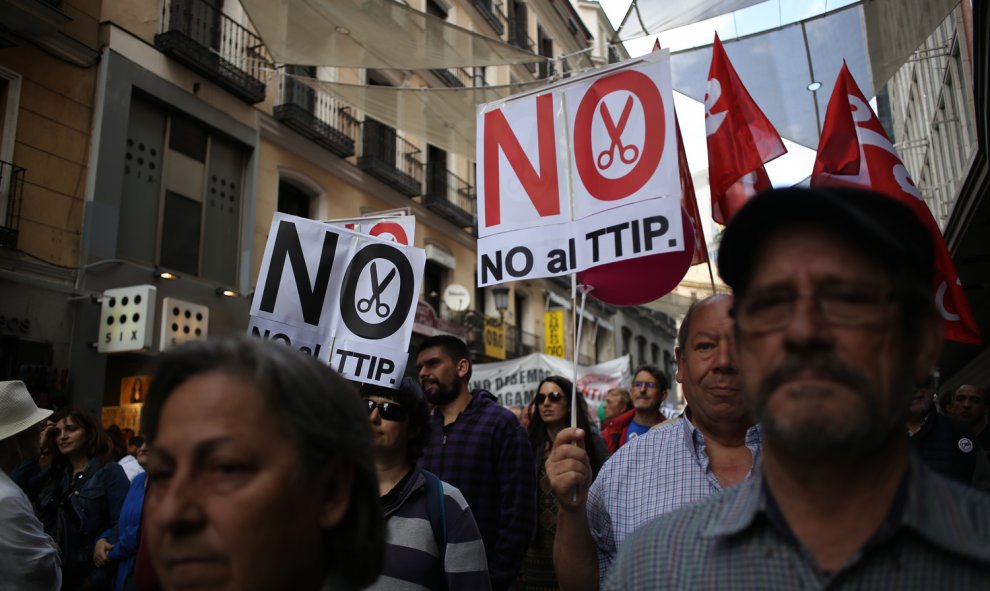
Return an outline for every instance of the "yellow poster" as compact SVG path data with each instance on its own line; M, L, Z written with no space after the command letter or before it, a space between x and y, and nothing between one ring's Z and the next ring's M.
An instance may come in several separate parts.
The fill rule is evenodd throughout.
M545 332L545 354L562 358L566 357L565 344L564 310L553 310L545 312L544 316Z
M485 355L492 358L503 360L506 358L504 325L486 322L484 329L484 335Z

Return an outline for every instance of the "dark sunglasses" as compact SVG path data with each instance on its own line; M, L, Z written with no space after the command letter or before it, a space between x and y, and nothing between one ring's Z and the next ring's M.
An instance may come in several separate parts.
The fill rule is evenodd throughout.
M639 389L647 389L656 388L657 386L656 382L650 381L638 381L633 383L633 386Z
M552 392L547 395L543 394L539 394L535 397L535 401L537 405L541 405L548 399L553 403L557 403L561 402L564 398L563 394L556 392Z
M382 419L390 421L404 421L407 417L406 410L400 405L394 402L376 402L366 398L367 409L369 416L377 407L379 411L379 415Z

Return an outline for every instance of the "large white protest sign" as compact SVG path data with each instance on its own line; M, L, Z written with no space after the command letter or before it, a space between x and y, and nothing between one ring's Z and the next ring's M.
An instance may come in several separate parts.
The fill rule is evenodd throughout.
M568 360L539 353L502 362L473 365L470 388L482 388L493 393L504 406L525 406L531 402L541 381L547 376L558 375L571 379L574 374L573 364ZM630 356L626 355L610 361L591 366L578 366L578 376L577 389L593 408L602 403L608 390L631 381Z
M278 213L273 219L251 310L248 333L258 337L283 342L327 363L348 379L387 386L397 385L405 370L408 348L425 262L424 250L361 234L330 224Z
M478 282L481 287L505 281L562 275L621 260L684 250L669 54L659 51L594 75L576 78L541 90L479 107L477 151L479 199Z

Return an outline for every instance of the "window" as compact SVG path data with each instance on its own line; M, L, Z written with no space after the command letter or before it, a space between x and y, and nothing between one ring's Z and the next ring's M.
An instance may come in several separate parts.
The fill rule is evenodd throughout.
M117 245L118 256L231 285L236 284L237 276L245 152L243 148L199 122L180 113L167 111L144 99L135 96L131 105L124 156L121 211Z
M621 332L621 347L622 345L621 354L626 355L630 353L632 335L631 330L627 327L622 327Z
M314 195L284 178L280 178L278 185L278 198L277 211L300 217L313 219L312 204Z

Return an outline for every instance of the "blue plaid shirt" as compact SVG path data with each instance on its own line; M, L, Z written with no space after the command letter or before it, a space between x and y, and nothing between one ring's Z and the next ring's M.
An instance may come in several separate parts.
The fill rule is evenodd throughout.
M606 463L589 491L587 513L592 536L598 548L599 574L603 580L623 540L635 529L654 518L721 491L722 487L715 475L710 471L704 435L685 417L664 424L631 441L617 451ZM755 425L747 431L745 444L753 454L754 466L760 459L760 429Z
M903 510L890 516L891 522L883 536L877 536L842 568L829 574L819 569L805 548L771 518L772 506L761 477L753 478L710 499L662 517L641 528L626 541L603 588L607 590L649 589L790 590L794 589L921 590L938 589L971 590L990 588L990 495L938 475L914 459L908 476L906 500Z

